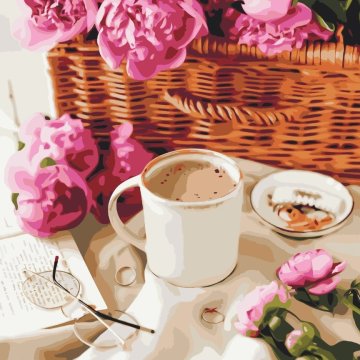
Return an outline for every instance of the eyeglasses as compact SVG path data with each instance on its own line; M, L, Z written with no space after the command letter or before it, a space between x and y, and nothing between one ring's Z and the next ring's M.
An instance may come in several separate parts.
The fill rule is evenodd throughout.
M55 258L53 270L52 274L53 282L59 287L68 293L71 297L75 299L89 311L92 315L97 316L101 319L111 320L111 321L119 323L123 325L127 326L143 331L151 333L155 333L155 331L151 329L138 325L134 324L114 318L108 315L96 310L92 307L79 298L80 297L75 296L59 282L57 281L56 276L56 271L59 257L57 255Z
M61 307L65 315L64 309L69 302L78 303L86 311L86 315L82 312L80 316L74 316L75 312L69 317L75 317L74 332L77 337L84 343L90 346L101 347L124 346L126 341L134 336L138 330L153 334L155 331L146 327L137 324L135 318L128 314L118 310L108 311L98 311L79 297L80 287L79 281L71 274L67 272L57 270L59 259L57 255L54 261L53 270L40 273L36 273L29 270L24 270L32 275L23 283L23 291L27 298L34 304L48 309ZM131 333L127 331L125 339L119 335L118 331L124 332L123 326L137 330ZM111 334L113 342L108 337L102 334L106 331ZM39 291L47 292L46 296L39 296ZM121 328L116 328L113 324L122 325Z

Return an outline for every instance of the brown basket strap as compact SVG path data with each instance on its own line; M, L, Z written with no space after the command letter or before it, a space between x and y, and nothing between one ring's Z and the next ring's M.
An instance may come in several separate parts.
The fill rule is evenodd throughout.
M276 110L262 110L252 109L245 106L222 103L213 103L189 93L184 89L169 89L165 91L164 98L167 102L171 104L179 110L186 114L188 114L195 118L205 118L211 120L234 121L238 123L249 124L254 124L270 126L274 125L279 122L290 121L301 114L306 108L298 106Z

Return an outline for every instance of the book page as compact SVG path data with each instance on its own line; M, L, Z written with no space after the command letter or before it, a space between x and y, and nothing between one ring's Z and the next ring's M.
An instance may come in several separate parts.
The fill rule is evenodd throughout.
M106 306L86 265L70 233L66 233L53 239L40 239L27 234L23 234L0 240L0 336L13 336L26 332L60 324L71 320L63 314L60 307L53 309L47 309L34 305L25 294L24 283L28 278L28 274L32 272L39 273L52 270L55 256L59 256L58 270L71 273L80 283L80 298L98 309L105 309ZM55 306L59 295L55 290L35 293L39 300ZM28 272L24 273L25 268Z

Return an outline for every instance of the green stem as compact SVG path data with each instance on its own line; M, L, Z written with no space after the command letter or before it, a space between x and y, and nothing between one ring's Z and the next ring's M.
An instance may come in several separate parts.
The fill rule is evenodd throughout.
M302 321L296 314L291 311L287 309L284 311L288 313L291 315L296 318L299 322L303 322Z

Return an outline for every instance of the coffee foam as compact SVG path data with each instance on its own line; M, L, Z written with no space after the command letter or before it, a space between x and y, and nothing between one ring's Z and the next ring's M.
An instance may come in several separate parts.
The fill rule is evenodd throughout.
M169 162L166 166L160 167L147 176L145 185L150 191L159 196L170 200L188 202L194 202L203 201L220 198L226 195L232 191L237 183L233 177L231 177L223 161L217 164L213 161L189 159L190 160L176 161Z

